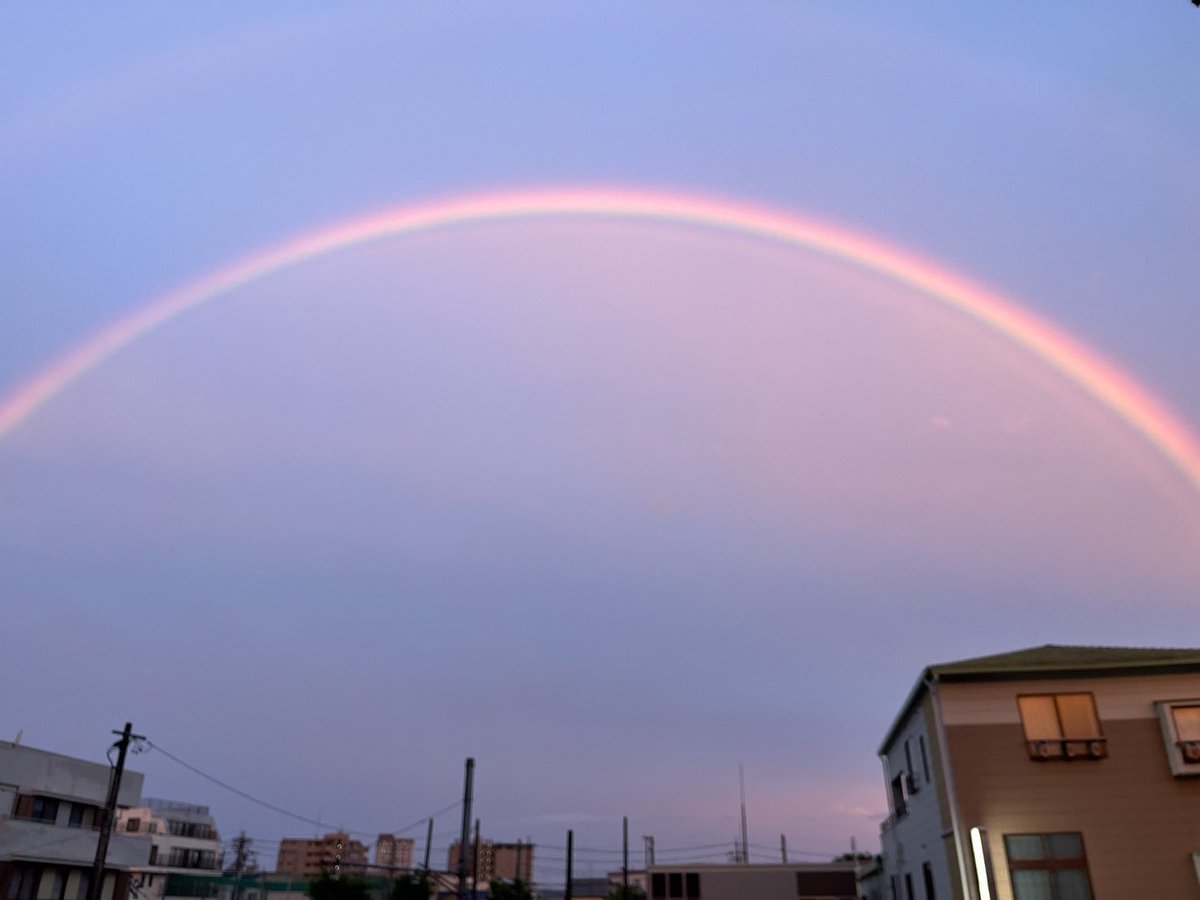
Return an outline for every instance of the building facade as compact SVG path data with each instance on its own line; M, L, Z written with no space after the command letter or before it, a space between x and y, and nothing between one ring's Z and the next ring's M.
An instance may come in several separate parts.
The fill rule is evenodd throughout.
M651 866L646 869L649 900L778 900L857 900L858 896L854 862L824 864L795 863L763 864L738 864Z
M117 830L128 835L146 835L151 843L148 865L133 872L132 886L141 900L159 900L164 897L190 896L197 877L214 877L220 874L221 861L221 840L214 820L207 806L147 797L140 806L120 811ZM184 893L179 884L186 884L188 893ZM189 876L183 880L174 876Z
M399 838L393 834L381 833L376 840L374 859L374 865L383 870L412 870L413 862L415 847L415 841L410 838Z
M475 864L476 856L474 843L468 845L468 872L473 881L483 885L494 879L505 880L521 880L527 884L531 883L534 866L534 845L530 843L505 843L483 840L478 843L478 873ZM453 874L458 872L461 845L456 841L451 844L448 855L448 871Z
M1148 897L1200 898L1200 651L1049 646L929 667L921 676L880 748L890 813L881 828L885 900L1091 900L1137 900Z
M306 839L286 838L281 841L277 859L276 872L298 875L316 876L324 872L339 874L343 865L349 865L359 871L369 863L367 847L362 842L351 838L347 832L334 832L320 838Z
M0 898L7 900L86 900L108 791L111 768L105 763L95 763L0 740ZM101 900L124 900L129 892L131 870L147 865L151 842L143 836L114 832L109 842ZM117 798L118 809L139 805L144 776L126 769Z

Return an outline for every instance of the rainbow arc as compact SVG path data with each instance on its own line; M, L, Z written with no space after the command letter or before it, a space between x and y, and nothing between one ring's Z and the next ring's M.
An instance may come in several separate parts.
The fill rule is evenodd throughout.
M239 287L314 258L367 242L466 224L537 218L575 217L649 221L678 224L740 234L820 253L901 283L962 314L1020 346L1096 400L1147 441L1200 492L1200 442L1174 413L1131 377L1078 340L1005 297L929 261L867 235L787 212L717 198L621 188L528 190L477 194L385 210L297 237L243 259L174 290L91 336L0 400L0 440L5 437L43 405L126 346L187 311Z

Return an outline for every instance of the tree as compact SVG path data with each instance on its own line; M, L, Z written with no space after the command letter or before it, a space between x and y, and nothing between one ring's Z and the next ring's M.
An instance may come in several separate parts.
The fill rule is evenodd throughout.
M323 872L320 877L311 881L309 885L308 896L313 900L371 900L369 887L362 879L351 876L345 876L338 878L333 877L327 872Z
M644 890L636 886L631 885L627 887L623 885L619 885L611 888L608 896L610 900L645 900L646 895Z
M534 896L528 885L520 879L510 881L492 880L489 885L489 894L490 900L534 900Z
M431 893L428 876L423 873L411 873L398 876L394 881L389 896L389 900L429 900Z

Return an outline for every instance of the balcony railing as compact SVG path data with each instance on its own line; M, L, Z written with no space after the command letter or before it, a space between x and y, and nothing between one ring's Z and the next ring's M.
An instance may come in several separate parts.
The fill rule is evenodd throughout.
M1071 760L1082 759L1095 760L1107 758L1107 741L1103 737L1063 739L1034 740L1025 742L1030 758L1038 761Z

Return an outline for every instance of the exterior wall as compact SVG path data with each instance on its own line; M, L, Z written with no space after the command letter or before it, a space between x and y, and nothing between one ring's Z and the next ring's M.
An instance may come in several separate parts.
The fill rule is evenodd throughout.
M853 864L815 864L659 866L649 867L646 872L651 887L646 896L653 900L670 894L661 894L655 890L655 874L669 876L673 873L697 875L699 882L699 897L703 900L808 900L857 900L857 889Z
M1154 701L1200 698L1200 675L1164 675L940 684L949 755L954 762L954 780L962 826L987 828L998 900L1013 897L1003 835L1077 832L1082 835L1094 895L1105 900L1137 900L1147 897L1200 898L1200 886L1191 856L1200 848L1200 778L1174 777ZM1091 691L1107 744L1106 758L1036 761L1029 758L1016 699L1020 693L1071 693Z
M389 868L412 869L414 860L415 842L412 838L399 838L392 834L379 834L376 844L374 863L378 866Z
M369 860L366 846L343 832L336 832L317 839L285 839L281 842L276 867L278 872L312 875L318 875L323 871L332 869L339 862L354 865L357 870L365 867Z
M924 868L928 863L936 898L954 898L958 880L952 877L956 865L953 838L945 835L951 829L948 799L931 697L927 694L904 722L882 756L890 813L881 830L881 844L885 861L882 874L883 888L882 895L890 899L892 878L898 886L896 900L909 900L905 891L907 877L911 878L914 898L927 898ZM900 778L903 797L898 803L892 786L895 778Z
M480 842L478 878L481 884L492 879L512 880L516 877L527 883L532 882L535 845L528 843L499 843L485 840ZM448 872L457 873L460 853L459 842L455 841L450 847L448 854ZM473 875L474 859L474 843L468 845L468 869Z
M124 834L146 835L152 844L151 864L137 867L131 882L140 900L158 900L171 895L167 890L171 875L217 876L220 871L221 840L214 821L207 806L151 798L147 798L142 806L119 811L117 830ZM178 858L187 855L186 861Z

